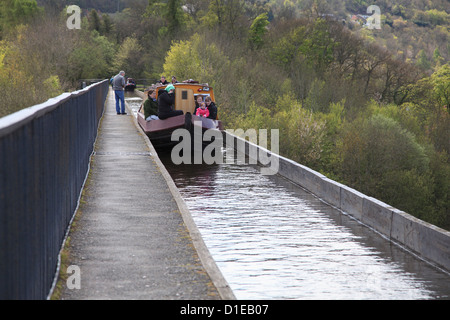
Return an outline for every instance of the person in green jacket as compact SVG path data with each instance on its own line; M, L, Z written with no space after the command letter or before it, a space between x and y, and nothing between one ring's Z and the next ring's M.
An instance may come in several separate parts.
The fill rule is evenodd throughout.
M147 94L148 94L148 99L145 101L144 106L144 115L146 120L148 121L152 120L159 119L157 115L158 115L158 104L156 98L156 92L154 89L150 89Z

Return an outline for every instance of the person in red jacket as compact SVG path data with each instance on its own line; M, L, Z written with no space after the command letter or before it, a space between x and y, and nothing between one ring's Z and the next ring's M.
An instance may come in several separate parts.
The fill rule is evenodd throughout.
M206 107L206 106L205 102L202 102L201 101L199 109L198 107L196 113L197 116L208 117L209 115L209 111Z

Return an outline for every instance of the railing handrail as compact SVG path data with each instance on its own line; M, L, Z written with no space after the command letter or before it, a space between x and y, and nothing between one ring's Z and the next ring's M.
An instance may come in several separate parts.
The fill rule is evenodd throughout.
M108 92L108 82L105 80L80 90L69 93L64 93L43 103L26 108L0 119L0 148L2 152L0 163L0 299L45 299L54 281L60 252L68 226L76 211L80 195L88 173L90 160L98 130L99 122L104 110L104 105Z
M93 84L83 89L78 90L73 92L67 92L60 95L56 97L49 99L45 102L22 109L18 111L0 118L0 138L10 133L16 129L38 117L50 112L56 108L61 104L74 97L76 97L88 91L94 87L103 83L109 80L105 79L104 80Z

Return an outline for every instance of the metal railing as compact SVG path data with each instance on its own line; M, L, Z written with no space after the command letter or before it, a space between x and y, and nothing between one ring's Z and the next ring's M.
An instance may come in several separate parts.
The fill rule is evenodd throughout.
M0 299L45 299L51 288L57 267L59 253L69 224L75 212L81 190L87 174L99 123L108 91L108 79L78 91L63 94L42 104L25 109L0 119Z
M153 84L157 83L159 79L152 79L148 78L144 79L137 79L133 78L133 79L136 83L136 87L141 90L143 91L144 90ZM78 81L77 88L79 89L83 89L88 86L95 83L102 81L104 80L102 79L79 79Z

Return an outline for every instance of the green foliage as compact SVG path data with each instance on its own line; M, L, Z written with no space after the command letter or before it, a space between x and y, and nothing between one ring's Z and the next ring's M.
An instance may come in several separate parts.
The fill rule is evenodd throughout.
M259 106L252 102L248 108L249 109L247 113L239 115L237 119L239 119L235 123L237 128L240 128L244 130L259 128L272 128L272 118L271 111L267 108Z
M333 59L333 49L336 44L330 33L328 29L330 25L326 21L322 19L317 19L315 22L313 27L308 36L299 47L299 50L306 56L309 63L315 65L316 69L322 71L330 64Z
M329 101L327 101L327 96L325 93L326 88L325 87L325 81L317 79L315 79L312 84L304 104L306 108L314 112L327 112L328 110Z
M388 199L388 203L414 215L420 219L436 224L443 222L438 220L433 207L434 190L433 189L434 182L433 177L429 174L423 174L414 169L409 170L404 170L392 171L384 175L380 181L376 196L380 198Z
M96 10L91 10L91 12L89 14L89 26L91 30L95 30L98 32L100 32L101 28L101 20Z
M113 30L113 25L109 15L106 14L102 16L103 20L103 24L102 29L104 35L109 35Z
M17 111L25 106L29 106L34 100L34 88L31 77L24 72L20 66L19 61L15 58L18 52L10 45L4 41L0 43L0 94L2 98L2 106L0 109L0 117L4 116L10 113ZM18 91L22 94L17 94Z
M100 35L95 31L91 32L87 32L84 34L84 38L80 39L80 43L68 57L69 60L70 72L73 81L80 79L90 79L105 78L109 77L112 72L111 68L115 52L115 48L113 44L110 43L106 37Z
M410 95L407 101L411 111L417 118L419 124L423 135L432 142L437 151L441 152L443 151L450 155L450 139L448 139L448 132L450 125L450 114L449 110L450 96L450 66L447 64L436 68L435 72L429 77L425 77L410 87Z
M36 0L2 0L0 3L0 39L7 33L14 29L18 25L24 23L28 21L32 18L37 16L43 12L42 8L38 7Z
M339 173L335 170L339 165L338 153L336 151L336 146L339 142L339 138L341 131L345 124L346 119L345 100L335 103L331 103L329 106L329 113L316 113L316 116L321 119L321 121L325 123L325 134L322 145L322 151L320 159L320 163L315 167L319 169L328 176L336 180L340 180Z
M164 74L176 75L180 78L197 78L202 76L201 60L199 51L200 37L196 34L192 39L192 40L173 42L169 52L166 55L164 66Z
M172 39L188 22L189 18L183 11L181 6L182 4L180 0L176 0L160 1L149 0L144 17L152 19L163 19L165 25L161 25L158 31L160 36L168 36Z
M110 69L115 53L114 45L106 37L102 36L96 31L91 32L86 28L79 30L69 30L66 26L67 15L65 13L60 15L43 19L37 19L30 21L28 25L18 25L10 35L8 40L4 40L1 45L2 74L1 87L1 93L8 108L1 108L2 116L29 106L43 102L66 91L75 89L80 78L105 78L110 76Z
M49 11L53 9L60 10L69 5L76 5L83 9L94 9L98 12L107 13L116 13L117 10L121 11L127 8L139 5L146 4L149 0L37 0L38 4L44 6L46 11Z
M280 153L287 156L289 158L311 167L316 167L321 159L326 129L325 122L311 112L304 109L295 99L291 104L288 110L278 112L274 117L276 128L280 128Z
M143 52L143 48L135 37L127 37L123 42L119 48L116 54L114 61L112 61L113 73L114 74L118 73L120 70L124 70L128 76L134 78L138 78L142 71L143 63L142 58Z
M286 94L278 98L276 110L274 112L267 108L251 103L247 113L238 115L234 121L234 127L245 130L257 128L272 129L280 129L280 139L279 143L280 149L280 154L284 155L289 158L309 166L315 166L320 161L326 128L323 120L301 107L298 101L292 99L292 95Z
M440 11L436 9L426 10L425 13L426 19L433 25L439 25L448 24L450 20L450 14L444 11Z
M88 29L92 31L96 31L98 33L103 36L110 36L112 33L114 28L113 23L111 19L109 14L100 14L94 9L89 12L88 16L84 20L82 29Z
M267 15L267 13L263 13L256 17L253 22L250 28L249 36L248 41L251 49L258 49L262 46L263 42L263 37L266 32L267 32L266 28L269 23Z
M309 25L296 27L286 35L280 38L272 48L270 54L271 58L277 63L287 69L289 69L293 63L298 63L298 61L304 61L318 73L323 74L334 59L333 53L335 47L340 44L333 38L330 30L330 26L324 19L317 19L314 23Z
M164 74L169 75L175 75L180 79L201 79L202 82L208 82L213 86L220 81L221 75L229 63L227 59L214 43L206 43L206 39L202 37L198 34L194 34L190 40L173 42L171 47L166 56L164 66Z
M367 109L367 114L372 115L380 115L394 120L404 129L410 132L415 135L418 140L422 140L423 130L420 125L419 118L414 105L408 103L403 105L399 106L392 104L379 104L372 100L369 103Z
M441 66L444 60L444 59L441 54L439 50L439 48L436 48L433 53L433 62L436 67L437 67Z
M181 8L181 1L179 0L168 0L167 6L167 10L165 15L168 22L168 30L169 34L173 37L175 33L176 32L177 32L184 22L183 13L182 9Z
M433 96L437 103L443 106L446 106L447 111L450 112L450 64L445 64L437 69L432 75L430 79L433 87Z
M286 35L282 37L272 46L270 54L271 58L277 63L286 68L292 63L299 52L299 49L304 40L306 36L306 27L301 26L296 28L291 31Z
M433 201L433 210L429 213L423 212L428 216L423 220L429 221L434 224L449 229L450 225L450 218L449 214L450 208L450 165L448 153L442 152L434 152L431 150L429 151L430 157L430 166L431 176L434 180Z
M434 198L434 180L430 169L430 158L426 148L419 144L413 134L403 128L397 121L380 114L376 114L368 119L360 119L347 124L341 135L341 140L338 144L338 151L340 155L341 170L343 180L365 193L386 202L421 218L433 208Z
M46 92L48 96L53 97L57 96L62 93L62 90L60 82L59 77L55 75L53 75L43 81L43 88Z
M215 0L209 2L208 9L205 15L201 19L204 25L212 29L217 28L219 32L227 32L232 35L236 35L239 27L237 23L242 15L243 13L244 1L240 0Z
M431 63L428 58L423 49L419 51L419 52L416 59L417 59L416 65L424 70L427 70L431 67Z

